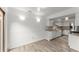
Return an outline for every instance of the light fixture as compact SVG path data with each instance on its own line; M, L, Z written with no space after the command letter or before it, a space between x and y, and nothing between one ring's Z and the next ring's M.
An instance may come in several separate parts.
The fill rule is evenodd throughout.
M74 26L73 22L72 21L71 26Z
M19 15L20 20L24 21L25 20L25 16L23 15Z
M40 22L40 18L38 17L36 17L36 21L39 22Z
M40 7L39 8L38 6L37 11L40 12Z
M65 17L65 21L67 21L69 18L70 17Z

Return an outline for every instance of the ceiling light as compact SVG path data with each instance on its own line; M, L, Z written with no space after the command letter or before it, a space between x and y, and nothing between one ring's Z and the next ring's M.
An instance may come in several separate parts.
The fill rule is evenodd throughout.
M40 22L40 18L38 17L36 17L36 21L39 22Z
M73 22L72 24L71 22L71 26L74 26Z
M38 13L40 11L40 7L38 7L37 9Z
M19 15L20 20L24 21L25 20L25 16L21 15Z
M69 18L70 17L65 17L66 22Z

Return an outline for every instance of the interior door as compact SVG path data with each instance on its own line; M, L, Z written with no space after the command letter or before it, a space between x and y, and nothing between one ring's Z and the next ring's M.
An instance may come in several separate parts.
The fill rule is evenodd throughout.
M3 52L4 50L4 41L3 32L4 34L3 30L4 32L3 27L4 21L3 23L4 19L4 12L0 7L0 52Z

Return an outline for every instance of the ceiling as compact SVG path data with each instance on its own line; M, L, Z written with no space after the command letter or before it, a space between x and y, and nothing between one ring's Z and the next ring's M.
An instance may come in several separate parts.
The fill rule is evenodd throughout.
M41 16L42 18L46 18L48 16L52 15L53 14L57 13L57 12L60 12L66 10L72 7L45 7L45 8L44 7L39 7L40 8L40 11L37 10L38 7L9 7L8 9L9 9L9 11L12 11L12 10L18 10L18 13L17 13L18 14L18 13L25 13L28 12L28 11L38 16ZM21 12L21 11L23 11ZM17 12L17 11L16 11ZM20 12L19 12L20 11Z
M43 13L45 14L43 15L48 15L55 14L55 13L63 11L72 7L44 7L46 8L42 7L17 7L16 9L27 11L27 10L31 10L33 12L37 13L37 8L40 8L40 12Z
M47 8L43 8L42 7L41 12L45 13L43 14L48 16L50 16L48 15L54 14L58 12L64 11L65 10L70 8L68 7L49 7Z

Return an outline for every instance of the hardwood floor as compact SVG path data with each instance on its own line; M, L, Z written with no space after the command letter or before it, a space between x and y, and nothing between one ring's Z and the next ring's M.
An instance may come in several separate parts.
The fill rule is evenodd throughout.
M67 36L64 36L50 41L45 40L45 39L40 41L29 44L16 48L9 50L9 52L77 52L77 51L70 48L69 49L68 43Z

